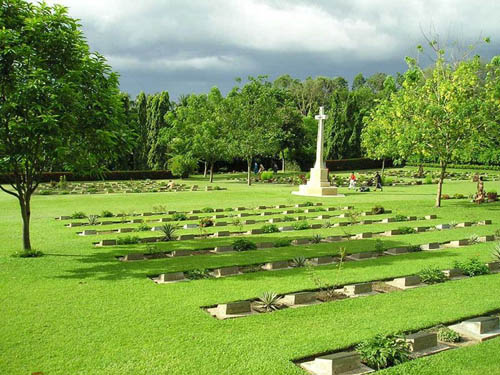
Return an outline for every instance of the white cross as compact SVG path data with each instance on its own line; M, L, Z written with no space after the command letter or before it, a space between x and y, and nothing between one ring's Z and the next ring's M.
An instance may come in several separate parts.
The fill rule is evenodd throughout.
M323 160L323 149L324 141L323 137L324 129L323 120L327 120L328 116L324 114L324 108L322 105L320 108L319 114L315 116L315 119L319 121L318 127L317 146L317 150L315 168L325 168L325 164Z

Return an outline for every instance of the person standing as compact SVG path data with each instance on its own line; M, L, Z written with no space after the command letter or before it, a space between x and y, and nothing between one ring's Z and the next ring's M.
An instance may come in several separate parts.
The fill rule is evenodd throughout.
M349 179L349 190L354 189L356 189L356 177L354 172L352 172Z
M483 177L479 177L478 179L477 188L477 192L475 198L475 202L478 204L483 203L485 200L486 194L484 188L484 184Z
M383 191L382 182L382 178L378 171L377 173L376 171L375 180L375 187L374 191L375 191L380 188L381 191Z
M272 169L273 167L273 173L276 174L277 174L278 170L278 166L275 160L273 163Z
M257 175L259 171L259 167L257 162L254 162L254 166L253 170L255 175Z

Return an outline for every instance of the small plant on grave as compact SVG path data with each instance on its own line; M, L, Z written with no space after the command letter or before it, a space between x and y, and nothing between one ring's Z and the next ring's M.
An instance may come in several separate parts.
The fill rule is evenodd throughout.
M458 224L456 221L453 221L449 223L451 229L452 228L456 228Z
M476 234L471 234L473 235L469 236L468 240L468 244L471 245L478 244L480 241L479 236Z
M50 195L52 194L50 190L41 190L37 193L40 195Z
M316 234L311 238L311 242L314 244L318 244L321 243L322 239L322 236L318 234Z
M350 210L345 213L346 216L349 220L352 226L358 222L358 219L360 214L358 211L352 210Z
M443 326L438 329L437 334L438 340L443 342L454 343L460 342L461 340L460 334L447 327Z
M406 216L399 214L398 214L393 217L394 221L399 222L409 221L408 220L408 218Z
M494 235L496 239L500 239L500 229L497 229L494 234Z
M284 222L291 222L296 220L291 216L284 216L282 220Z
M385 211L384 207L380 205L377 205L371 209L371 213L374 215L376 215L383 214Z
M409 252L418 252L422 251L422 249L420 245L415 245L409 244L409 245L405 247L407 248Z
M140 242L140 238L136 236L125 236L117 239L117 244L120 245L124 245L137 244Z
M214 221L213 219L208 217L204 217L199 220L199 224L200 228L205 228L214 226Z
M296 230L305 230L310 229L310 225L305 221L301 222L297 222L292 225L295 231Z
M232 246L235 251L242 251L255 250L257 247L256 243L248 239L244 238L240 238L233 241Z
M376 252L380 252L384 251L384 245L382 240L380 239L376 239L375 242L375 250Z
M212 277L212 276L208 270L204 269L193 269L195 270L185 271L185 274L188 279L194 280L207 279Z
M183 213L175 213L172 215L172 219L175 221L183 221L187 220L187 215Z
M465 261L454 261L454 268L457 268L461 270L463 274L471 277L480 275L489 274L489 269L486 265L482 263L476 258L471 258Z
M414 228L406 226L402 226L404 227L400 227L397 229L400 233L401 234L412 234L416 233L416 230Z
M255 301L254 306L255 310L262 312L270 312L275 311L280 309L284 306L281 301L281 297L273 291L264 292L259 298Z
M500 242L496 243L495 247L492 253L493 259L495 261L500 261Z
M12 254L12 257L17 258L35 258L43 256L44 254L43 252L33 249L29 250L27 250L17 251Z
M224 209L225 212L229 212L234 211L234 209L230 207Z
M162 229L160 229L163 234L163 240L166 241L171 241L175 240L176 233L179 228L179 226L175 224L170 223L166 223L160 227Z
M405 340L404 335L396 334L385 335L379 334L371 339L363 341L356 346L356 351L360 354L362 362L371 367L378 370L403 363L410 359L410 345Z
M314 206L314 203L310 201L308 201L304 203L304 205L305 207L309 207Z
M161 251L156 245L150 244L148 243L146 246L146 252L144 253L151 255L158 253L162 252Z
M434 284L443 282L447 279L443 273L440 269L431 267L429 267L422 269L418 274L418 276L420 276L422 282L429 284Z
M143 222L144 223L140 223L134 230L136 232L141 232L150 231L152 229L151 226L150 226Z
M72 219L83 219L87 217L87 216L84 212L78 211L76 212L74 212L71 216Z
M279 228L274 224L265 224L259 229L261 229L263 233L274 233L279 232Z
M290 246L292 241L290 239L282 238L277 240L273 243L273 247L285 247Z
M292 264L291 262L292 267L297 268L301 268L306 266L307 264L307 259L303 256L299 256L292 259Z
M327 228L332 228L334 225L335 224L330 221L327 221L322 224L322 228L329 229Z
M157 206L153 206L153 208L152 208L154 213L163 213L167 211L167 209L166 205L155 205Z
M231 225L238 227L239 231L243 231L243 223L241 219L239 218L233 218L231 223L233 224Z
M100 216L104 218L109 218L114 216L112 212L108 210L104 210L102 211Z
M88 215L87 220L89 225L97 225L99 222L99 216L97 215Z
M215 210L214 209L209 207L204 207L206 208L201 209L201 212L206 213L213 213Z

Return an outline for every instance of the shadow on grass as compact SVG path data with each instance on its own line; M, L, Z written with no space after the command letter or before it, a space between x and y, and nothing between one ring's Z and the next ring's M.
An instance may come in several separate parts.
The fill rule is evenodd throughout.
M109 252L103 253L95 253L81 258L80 262L86 264L57 277L64 279L81 279L92 278L113 281L131 279L145 279L150 276L162 273L184 271L196 269L210 269L222 267L255 265L280 260L290 260L298 256L309 258L328 255L337 255L340 248L345 247L348 254L372 251L374 250L374 239L342 242L326 243L315 245L295 246L228 253L219 255L201 255L128 262L120 262L115 257L123 254L124 249L130 250L125 247L118 247ZM379 267L394 264L409 257L416 260L444 257L450 257L449 253L445 254L439 250L430 252L419 252L395 256L385 256L359 261L350 261L346 262L349 268ZM253 280L265 277L285 277L306 272L305 268L296 268L278 271L267 271L248 273L238 276L246 280ZM388 240L384 242L384 248L390 248L404 246L409 244L403 241ZM282 237L268 238L268 241L281 239ZM334 265L325 265L318 268L330 267L334 269Z

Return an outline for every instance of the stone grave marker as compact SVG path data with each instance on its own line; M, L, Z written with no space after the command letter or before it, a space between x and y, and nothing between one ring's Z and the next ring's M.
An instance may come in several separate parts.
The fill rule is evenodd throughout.
M386 231L382 234L385 236L392 236L401 234L400 230L396 229L394 229Z
M231 267L226 267L215 269L213 272L214 276L217 278L228 276L235 275L239 273L239 267L235 266Z
M286 259L285 261L279 261L269 262L263 265L262 268L266 270L270 270L285 269L289 267L289 263Z
M92 230L86 229L87 230L83 230L80 234L81 236L96 235L97 235L97 231L96 230Z
M349 255L348 258L355 260L367 259L370 258L374 257L375 254L372 252L361 252L357 253L354 253Z
M158 280L159 280L160 283L167 283L171 282L182 281L186 280L183 272L174 272L172 273L165 273L160 275Z
M282 219L280 218L272 218L267 221L270 223L277 223L282 221Z
M329 236L325 238L325 241L328 242L337 242L342 241L342 236L338 235L339 236Z
M495 273L500 272L500 262L490 262L486 264L488 268L491 273Z
M386 283L390 285L403 290L418 287L422 285L420 277L417 275L411 275L413 276L408 276L394 279L394 280Z
M234 251L233 246L217 246L219 247L215 247L214 252L217 253L222 253Z
M390 255L396 255L405 254L409 252L408 248L406 247L398 247L396 248L392 248L385 251L383 252Z
M172 257L187 256L188 256L192 255L192 251L188 250L173 250L175 251L171 251L169 255Z
M493 235L485 235L487 236L483 236L479 237L479 242L488 242L495 241L495 236Z
M464 276L463 272L459 269L457 268L453 268L455 269L444 270L442 271L445 276L446 277L450 279Z
M349 296L354 296L359 295L368 294L372 293L372 283L368 282L370 283L361 283L349 285L344 286L343 291L343 293Z
M246 234L253 235L261 234L263 233L262 229L258 228L253 228L255 229L251 229L245 233L248 233Z
M215 232L213 235L213 237L217 238L230 236L230 232L228 231L218 231L220 232Z
M318 265L322 265L334 263L336 259L334 256L319 256L321 257L312 258L311 261L313 264Z
M370 232L366 232L364 233L360 233L356 235L355 236L356 239L361 239L372 238L372 233Z
M436 228L436 229L440 230L451 229L451 225L449 224L439 224L435 226Z
M298 292L300 293L289 294L285 295L281 300L283 304L290 306L297 305L310 304L316 302L316 292Z
M292 241L292 244L295 245L300 245L309 244L309 239L303 238L301 239L296 239Z
M132 261L143 260L145 259L144 254L138 253L132 253L124 256L123 260L126 261Z
M440 248L440 244L438 243L427 243L429 244L425 244L421 245L421 249L424 250L435 250Z
M293 231L294 229L294 227L292 226L282 226L284 227L279 227L279 231L283 232L284 231Z
M465 246L469 245L469 241L466 239L460 239L462 240L458 240L450 241L450 246L455 247Z
M227 222L222 221L218 221L214 223L214 226L218 227L223 226L227 226Z
M178 240L194 240L195 237L194 234L183 234L179 236L178 235Z
M312 229L318 229L322 228L322 224L318 223L313 223L315 224L311 224L310 227Z
M113 246L117 244L117 241L114 239L111 239L107 240L101 240L98 244L98 246Z
M252 225L256 223L256 221L254 220L247 220L243 221L243 224L246 225Z
M381 221L383 223L390 223L395 222L397 221L393 218L386 218Z
M492 224L492 220L481 220L483 221L479 221L478 224L481 225L490 225Z
M472 226L472 222L464 222L457 224L456 227L461 228L465 227L469 227Z
M119 228L117 232L120 233L129 233L134 231L134 228Z
M429 332L423 331L408 335L407 334L405 341L410 344L410 349L414 358L428 355L437 353L451 348L448 345L438 344L436 332Z
M497 316L487 316L483 317L479 317L467 320L455 325L450 326L449 328L462 335L468 338L479 341L483 341L495 337L500 336L499 319Z
M312 361L302 363L301 366L314 375L340 375L344 374L355 375L364 374L376 371L361 363L361 357L357 352L354 351L350 352L342 352L321 356L316 358Z
M243 315L251 313L251 306L250 301L241 301L235 302L225 304L221 304L217 305L217 313L218 317L224 318L230 316L239 315Z
M183 227L185 229L194 229L198 228L198 224L184 224ZM161 228L160 226L159 228Z

